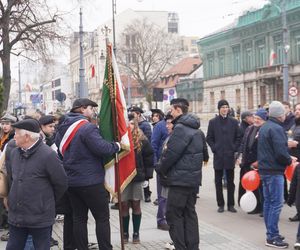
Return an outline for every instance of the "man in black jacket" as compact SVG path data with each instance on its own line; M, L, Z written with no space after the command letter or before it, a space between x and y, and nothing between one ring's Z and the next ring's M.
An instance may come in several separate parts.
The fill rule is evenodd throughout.
M220 213L224 212L224 208L225 202L224 203L222 180L223 174L223 170L226 170L228 202L227 200L228 211L233 212L233 213L237 212L234 206L234 194L235 188L234 179L235 153L238 152L241 140L241 135L239 127L237 120L229 116L229 103L225 100L219 100L218 105L219 115L209 121L207 136L207 142L211 148L214 155L214 162L215 180L217 203L218 207L218 212Z
M200 184L201 173L203 158L203 147L205 139L199 129L200 125L200 121L198 117L188 113L188 108L189 104L187 100L182 98L176 98L171 101L171 114L174 118L173 122L174 126L173 132L170 137L166 146L167 148L162 155L156 169L163 183L169 187L166 214L167 223L170 227L169 232L170 236L174 243L175 249L186 250L199 250L199 241L198 220L195 208L197 190Z
M37 120L31 119L27 119L14 124L16 147L10 153L10 161L6 162L8 175L11 179L11 185L8 198L8 203L9 211L8 218L10 235L6 250L23 250L28 235L32 235L34 245L36 249L50 249L50 244L51 228L55 221L55 203L63 194L67 188L67 180L65 172L55 152L42 142L40 138L40 126Z

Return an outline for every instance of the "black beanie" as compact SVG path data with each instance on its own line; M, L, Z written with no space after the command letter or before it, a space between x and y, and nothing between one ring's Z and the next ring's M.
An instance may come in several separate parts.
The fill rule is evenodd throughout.
M227 100L223 99L219 101L218 104L218 109L219 111L221 107L225 105L227 105L229 108L229 104Z

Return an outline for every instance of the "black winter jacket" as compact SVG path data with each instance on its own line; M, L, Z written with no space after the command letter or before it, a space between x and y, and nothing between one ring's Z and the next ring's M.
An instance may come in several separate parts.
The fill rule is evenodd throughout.
M144 181L153 177L153 172L154 168L153 163L153 150L151 146L151 145L147 139L143 140L142 141L142 147L140 152L137 152L137 150L135 150L135 154L136 166L137 173L133 180L133 182L139 182Z
M238 152L240 145L242 139L240 129L237 120L229 116L225 118L219 115L209 121L208 129L206 138L207 142L211 149L214 154L214 160L213 164L215 169L233 169L235 166L235 152Z
M288 205L290 206L295 202L297 210L298 211L300 211L300 164L298 164L294 172L290 186L289 192L289 196L287 202Z
M33 147L26 151L24 151L19 148L12 149L9 162L6 162L8 174L11 178L11 187L9 192L8 201L9 210L8 219L9 224L18 227L41 228L53 225L55 221L55 201L61 198L67 188L67 180L65 172L57 155L51 148L43 143L40 138Z
M274 118L270 117L268 121L261 127L258 138L258 156L259 174L272 174L276 175L284 173L286 166L291 164L292 160L288 152L288 148L287 141L288 139L281 122Z
M204 140L203 135L199 129L200 125L200 121L199 118L191 114L186 114L180 116L173 121L174 125L173 131L167 143L165 152L163 152L160 161L158 162L156 171L161 177L163 185L172 186L197 187L200 185L203 156Z

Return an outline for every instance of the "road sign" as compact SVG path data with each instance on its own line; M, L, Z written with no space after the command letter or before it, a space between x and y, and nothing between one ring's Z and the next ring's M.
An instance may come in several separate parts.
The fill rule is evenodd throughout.
M292 97L296 97L298 94L298 89L294 86L293 86L289 88L289 95Z

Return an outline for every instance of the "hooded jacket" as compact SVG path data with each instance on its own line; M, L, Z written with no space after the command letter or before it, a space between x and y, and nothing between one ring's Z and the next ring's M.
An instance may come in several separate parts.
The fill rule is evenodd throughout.
M200 184L205 138L203 133L200 129L200 122L199 118L191 114L186 114L180 116L173 121L174 125L173 131L166 145L167 149L163 153L157 167L157 173L160 174L163 183L168 186L198 187Z
M118 152L119 148L117 144L113 142L111 143L106 141L102 138L96 125L89 122L79 128L62 158L63 160L63 165L66 171L68 179L68 183L70 187L88 186L97 184L104 183L105 171L103 167L103 161L104 157ZM87 119L82 114L72 112L67 114L63 123L59 127L55 139L55 143L58 148L64 135L69 127L75 122L81 119Z

